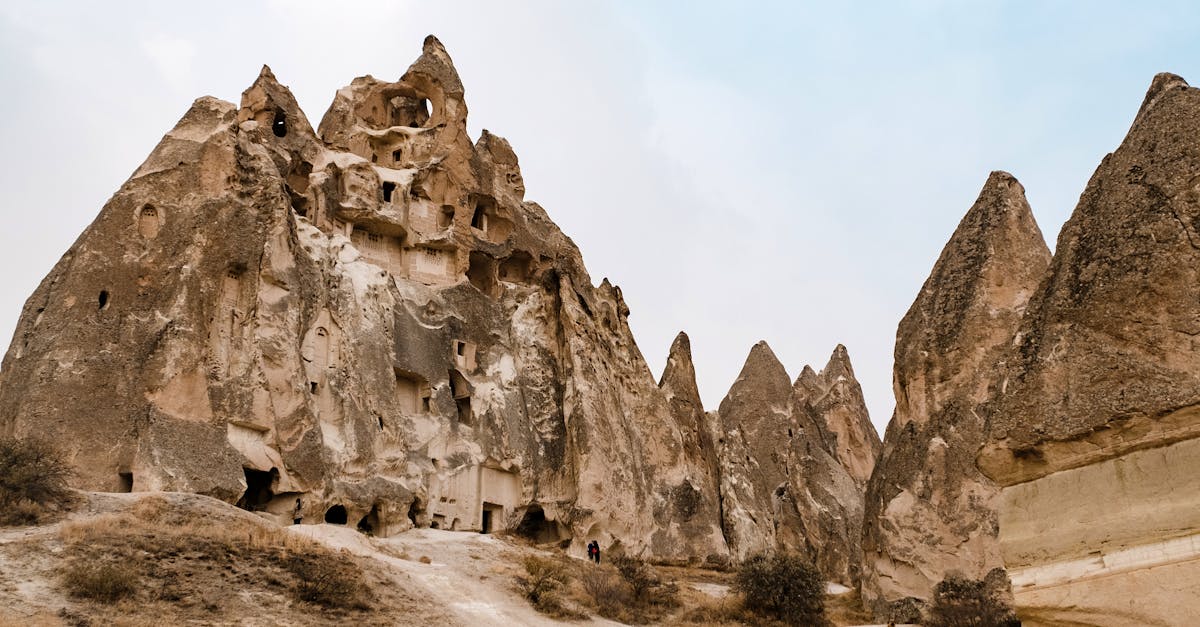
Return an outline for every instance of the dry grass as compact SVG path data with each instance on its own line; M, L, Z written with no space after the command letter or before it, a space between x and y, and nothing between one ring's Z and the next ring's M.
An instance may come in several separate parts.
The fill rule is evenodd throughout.
M69 563L61 582L72 595L108 604L124 599L130 603L164 603L189 612L219 613L225 609L229 590L291 599L316 606L319 611L358 612L370 610L373 593L361 570L349 555L327 549L313 541L257 521L232 516L198 517L195 512L175 506L160 497L147 497L127 512L65 523L59 531ZM118 573L116 589L106 590L101 571L110 575Z
M63 582L69 594L74 597L87 599L110 604L129 597L135 593L140 584L139 576L128 564L107 562L92 562L76 559L68 564L63 573Z
M838 595L827 595L825 605L827 618L833 625L852 625L869 624L874 622L872 614L866 610L857 589L850 592Z

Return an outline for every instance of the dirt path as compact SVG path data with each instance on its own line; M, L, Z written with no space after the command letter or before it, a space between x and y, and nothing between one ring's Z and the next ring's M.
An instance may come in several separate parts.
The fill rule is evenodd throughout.
M574 624L619 625L602 619L564 623L539 614L513 588L514 577L520 572L521 555L534 549L518 547L492 535L429 529L414 529L386 539L370 538L350 528L331 525L290 526L289 531L309 537L333 548L345 549L357 555L379 561L400 574L404 583L422 587L429 597L458 617L463 625L528 625L532 626ZM421 558L428 558L429 563L423 563Z

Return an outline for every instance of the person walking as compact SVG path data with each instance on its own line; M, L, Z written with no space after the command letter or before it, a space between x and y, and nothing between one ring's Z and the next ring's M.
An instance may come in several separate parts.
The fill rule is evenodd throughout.
M589 562L593 562L595 558L594 559L595 545L595 541L589 541L587 548L587 558Z
M599 565L601 561L600 556L600 547L598 541L593 541L594 547L593 555L595 564Z
M296 501L293 518L294 525L300 525L302 520L302 508L301 499L297 497Z

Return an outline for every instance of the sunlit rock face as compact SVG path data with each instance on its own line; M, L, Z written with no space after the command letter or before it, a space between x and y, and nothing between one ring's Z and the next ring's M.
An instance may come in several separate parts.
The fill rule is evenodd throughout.
M719 432L722 522L732 556L741 559L758 552L781 550L797 552L809 558L829 579L852 585L859 577L859 538L862 522L862 491L850 473L839 461L823 417L809 401L812 389L799 380L793 385L784 367L764 341L753 347L736 381L721 404L715 418Z
M980 580L1002 564L997 536L996 487L975 468L975 455L983 439L984 421L978 408L987 398L989 383L996 379L1024 310L1050 262L1050 254L1018 181L1006 172L992 172L977 199L948 241L923 287L898 327L894 372L896 408L884 438L883 453L867 488L863 542L863 599L881 621L891 617L893 606L930 600L934 586L952 572Z
M632 339L620 290L606 280L594 287L575 246L536 204L526 201L518 161L507 141L485 131L476 143L467 136L464 89L445 49L431 36L420 57L396 83L361 77L339 91L317 131L266 67L238 106L208 97L198 100L73 245L28 301L4 363L0 400L0 430L52 438L68 449L80 487L95 490L179 490L207 494L288 520L299 497L305 522L345 522L382 535L418 526L487 531L509 529L581 552L588 541L663 561L723 561L729 557L719 518L716 455L685 349L678 349L660 390Z
M1061 233L1049 272L1032 298L1014 340L1013 356L987 407L987 436L977 459L979 468L1003 487L998 507L1001 548L1024 624L1183 625L1200 616L1200 506L1200 437L1200 225L1200 92L1173 75L1160 74L1154 80L1124 142L1100 164Z

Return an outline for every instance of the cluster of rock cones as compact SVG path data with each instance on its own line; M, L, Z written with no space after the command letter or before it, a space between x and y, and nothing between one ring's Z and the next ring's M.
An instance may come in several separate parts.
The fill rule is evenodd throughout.
M573 243L525 193L517 159L507 141L487 132L471 143L463 87L443 46L430 36L420 57L396 83L363 76L340 91L316 131L266 67L238 105L201 97L110 201L28 300L0 372L0 433L52 438L68 449L80 488L105 491L176 490L210 495L286 521L300 497L305 519L350 524L386 536L418 525L487 532L507 529L582 554L588 542L662 562L725 564L761 551L801 551L832 580L856 587L880 617L929 598L932 587L952 572L979 579L1007 572L1023 620L1079 624L1167 624L1200 608L1187 582L1196 583L1200 489L1189 480L1200 456L1200 142L1200 92L1173 75L1157 76L1122 146L1103 160L1051 255L1016 179L995 171L953 235L897 332L894 414L882 444L872 427L846 349L839 345L820 373L806 366L794 380L765 343L755 345L719 410L703 410L687 337L680 333L657 385L633 339L620 289L606 281L594 286Z

